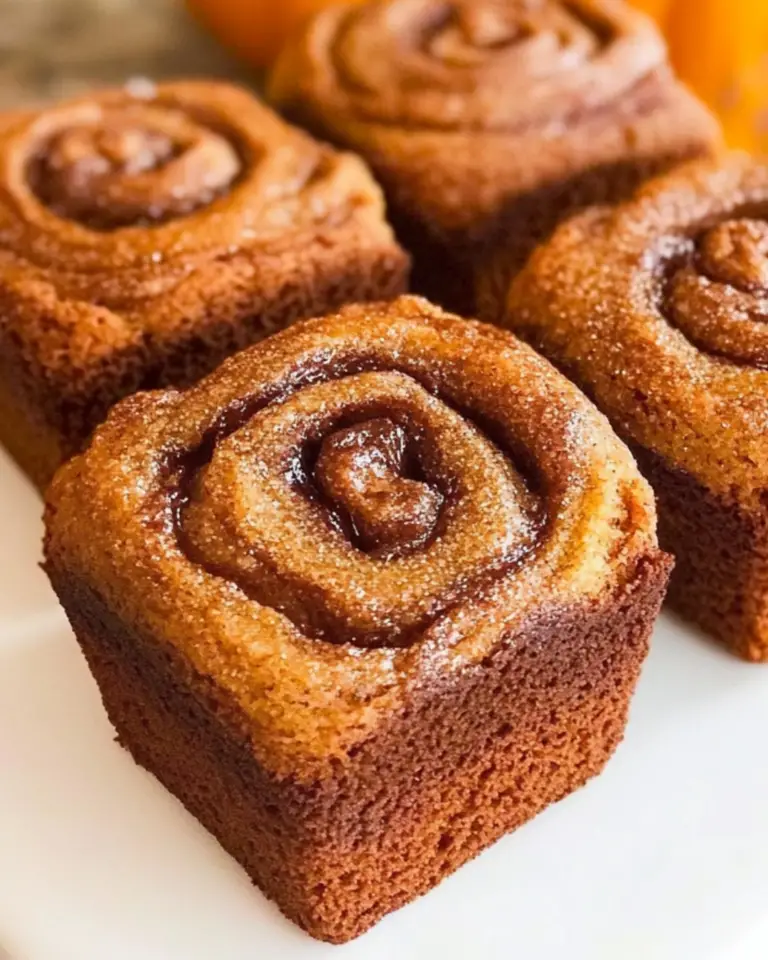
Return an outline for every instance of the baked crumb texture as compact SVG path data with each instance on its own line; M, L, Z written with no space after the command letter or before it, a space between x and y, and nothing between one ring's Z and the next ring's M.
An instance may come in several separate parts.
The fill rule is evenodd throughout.
M619 0L382 0L365 4L342 4L322 12L286 47L269 84L273 102L323 137L358 151L370 164L386 191L398 236L415 257L414 288L453 310L477 312L486 320L497 321L509 281L533 249L564 217L585 206L627 197L642 180L680 161L709 153L720 144L716 120L671 74L663 41L652 21Z
M143 82L35 112L0 116L0 437L37 484L43 487L61 461L78 450L112 403L135 390L193 382L234 351L299 318L333 309L348 301L394 297L405 286L406 260L385 223L381 193L360 160L325 148L283 122L243 90L222 83L186 82L156 86Z
M204 823L288 916L317 938L340 943L357 936L387 913L425 892L479 851L598 773L622 736L630 700L667 581L670 561L657 547L655 509L650 489L602 415L542 358L504 331L444 314L416 297L390 304L355 306L324 319L302 322L235 356L189 391L136 394L114 408L86 451L63 467L50 486L47 508L46 567L88 660L122 743Z
M510 289L506 322L565 370L598 403L633 450L660 499L660 542L678 559L669 594L679 610L749 660L768 661L768 271L768 168L742 157L696 164L649 184L617 211L588 211L558 231L548 245L537 252Z

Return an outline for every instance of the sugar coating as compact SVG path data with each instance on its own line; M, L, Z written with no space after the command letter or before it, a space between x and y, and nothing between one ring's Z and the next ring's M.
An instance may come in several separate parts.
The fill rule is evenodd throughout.
M715 493L734 496L741 504L753 506L768 483L768 355L765 320L768 292L768 232L763 218L768 210L768 168L737 156L724 162L695 165L650 184L616 212L593 210L562 228L548 246L535 254L527 271L511 289L507 306L510 325L535 340L577 373L601 405L609 408L622 433L680 466Z
M622 436L642 452L661 499L666 546L675 549L679 562L672 590L688 613L752 660L768 657L768 574L764 565L768 474L768 237L768 167L736 155L724 160L693 165L649 184L618 209L590 211L560 229L547 246L536 253L509 291L506 322L571 374L609 416Z
M381 194L360 160L333 151L287 125L245 91L219 82L187 82L110 90L31 113L0 117L0 301L3 386L0 390L0 421L4 438L40 484L46 480L60 460L78 449L112 402L138 388L187 383L213 368L225 355L302 316L334 308L351 299L392 296L402 289L407 263L385 221Z
M501 331L446 315L419 298L402 298L391 305L353 306L325 319L303 322L228 361L189 392L140 394L116 406L86 452L59 471L49 494L48 556L57 567L92 586L116 615L139 633L171 645L237 709L239 729L268 768L307 777L363 740L414 693L479 662L538 609L596 602L631 577L640 557L657 557L653 499L630 455L587 399L531 350ZM363 549L336 520L355 509L347 488L362 478L345 467L336 479L317 469L317 449L356 424L369 427L372 418L403 429L421 464L410 481L440 495L439 515L426 537L383 554ZM382 487L375 483L368 494L382 498Z
M682 159L709 153L720 141L715 119L671 75L662 38L650 20L623 3L594 0L524 3L477 0L447 4L431 0L379 0L364 5L340 4L319 13L284 50L270 80L269 91L275 103L325 138L356 150L369 161L386 192L399 236L415 257L417 284L442 302L482 311L485 319L497 320L507 283L536 244L568 213L592 203L628 195L643 178Z

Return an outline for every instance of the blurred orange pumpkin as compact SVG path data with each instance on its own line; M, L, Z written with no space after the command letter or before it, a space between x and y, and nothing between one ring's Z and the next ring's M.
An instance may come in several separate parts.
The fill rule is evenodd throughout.
M334 0L187 0L188 6L200 21L206 26L226 45L247 62L260 68L269 65L276 55L285 37L303 21L324 6L328 6Z
M672 4L673 0L631 0L632 5L640 9L654 17L661 24L665 16Z
M731 146L768 153L768 0L634 0L635 4L655 16L666 34L674 65L681 76L720 116Z

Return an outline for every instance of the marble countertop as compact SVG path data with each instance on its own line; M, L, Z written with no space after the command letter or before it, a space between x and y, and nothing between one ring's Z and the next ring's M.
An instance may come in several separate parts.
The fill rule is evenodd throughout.
M248 81L248 73L238 65L200 29L185 10L181 0L0 0L0 110L73 95L96 86L120 83L132 77L147 76L155 79L204 74Z

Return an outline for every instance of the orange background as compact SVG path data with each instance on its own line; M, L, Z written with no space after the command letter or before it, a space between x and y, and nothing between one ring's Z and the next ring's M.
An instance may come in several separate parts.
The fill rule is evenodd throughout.
M331 0L187 0L190 10L225 44L247 62L260 67L268 65L274 58L285 36L305 19L324 6L328 6Z
M734 146L768 153L768 0L636 0L635 4L655 16L667 37L673 63L679 73L721 117L729 142Z

